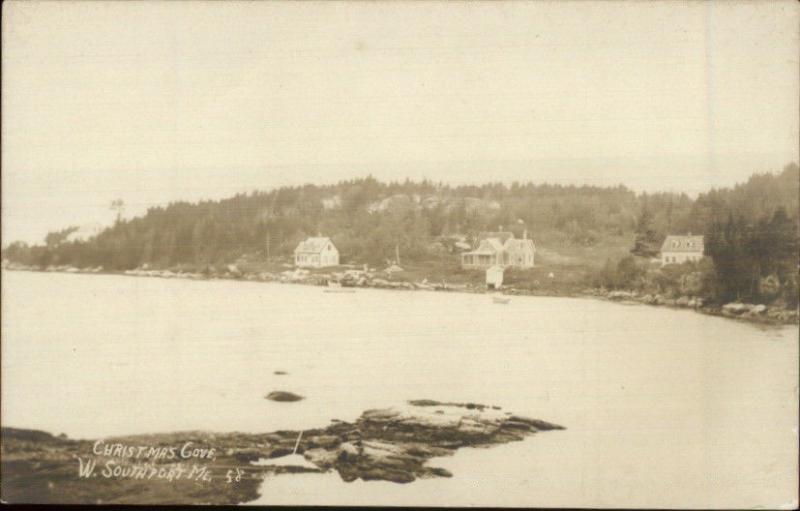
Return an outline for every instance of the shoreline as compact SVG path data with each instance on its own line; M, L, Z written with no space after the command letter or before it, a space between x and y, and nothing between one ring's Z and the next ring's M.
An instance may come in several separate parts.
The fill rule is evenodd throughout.
M502 411L500 407L468 403L445 403L424 399L408 401L405 406L364 411L353 423L334 420L325 428L265 433L216 433L197 431L130 435L94 440L77 440L37 430L2 427L2 445L3 499L9 503L148 504L240 504L258 499L265 477L288 473L314 473L337 472L344 484L358 480L410 483L420 478L455 477L446 469L428 466L428 461L450 455L464 447L485 447L519 441L538 433L566 429L559 425Z
M635 291L592 289L586 289L580 292L539 292L509 286L503 289L503 294L511 296L559 297L566 298L587 298L613 302L626 305L645 305L675 309L691 310L703 314L763 325L800 325L800 315L797 310L789 310L782 307L736 302L721 305L704 303L702 298L687 296L676 298L667 298L660 295L640 294ZM125 276L209 281L214 280L223 280L276 283L324 287L327 274L308 274L298 278L287 277L288 271L280 273L269 272L249 273L237 271L215 272L211 274L165 270L142 270L110 271L102 269L80 269L66 266L44 268L30 267L15 264L2 269L6 271L24 271L42 273L57 273ZM467 284L441 284L419 283L372 276L346 287L413 291L418 290L480 294L493 294L484 287Z

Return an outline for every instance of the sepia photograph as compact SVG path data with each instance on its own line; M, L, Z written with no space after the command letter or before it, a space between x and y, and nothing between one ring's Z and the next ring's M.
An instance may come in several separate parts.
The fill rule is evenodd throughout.
M0 500L5 504L490 507L628 509L797 509L800 352L800 2L792 0L602 1L415 1L9 0L2 4L2 305L0 321Z

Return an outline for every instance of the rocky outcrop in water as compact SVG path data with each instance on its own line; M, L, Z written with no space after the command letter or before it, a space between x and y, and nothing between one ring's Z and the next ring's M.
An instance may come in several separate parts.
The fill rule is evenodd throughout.
M302 400L304 397L294 393L285 391L273 391L266 395L265 399L278 402L293 402Z
M515 415L492 406L419 400L407 406L366 411L353 423L334 420L327 428L259 434L191 432L128 436L96 441L67 439L39 431L2 428L2 496L5 501L15 503L235 504L256 499L262 479L273 474L336 471L344 481L375 480L409 483L420 477L452 477L447 470L427 465L432 458L449 455L462 447L487 446L521 440L538 432L564 428L547 422ZM89 461L97 463L92 473L86 472Z
M336 469L345 481L378 479L403 483L412 481L418 477L451 476L445 469L427 467L426 462L430 458L452 454L456 449L468 446L487 445L520 440L536 432L564 428L547 422L517 416L483 405L441 404L437 405L426 403L422 406L412 405L407 407L365 411L353 427L345 424L329 427L327 431L342 440L337 444L315 445L305 452L305 457L322 468Z

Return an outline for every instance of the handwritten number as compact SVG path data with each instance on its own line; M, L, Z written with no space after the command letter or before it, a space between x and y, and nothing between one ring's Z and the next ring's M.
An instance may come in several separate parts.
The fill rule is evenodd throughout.
M227 482L229 485L233 482L237 482L237 483L241 481L241 476L242 472L239 468L235 468L235 475L233 475L233 471L229 469L226 474Z

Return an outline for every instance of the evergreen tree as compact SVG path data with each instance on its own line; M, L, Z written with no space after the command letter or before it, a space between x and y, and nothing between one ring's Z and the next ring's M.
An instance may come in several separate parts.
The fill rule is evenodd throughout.
M660 248L658 245L659 241L659 236L653 228L653 215L648 205L646 194L643 198L642 208L637 221L636 228L636 236L634 246L630 252L635 255L648 258L656 256L659 252Z

